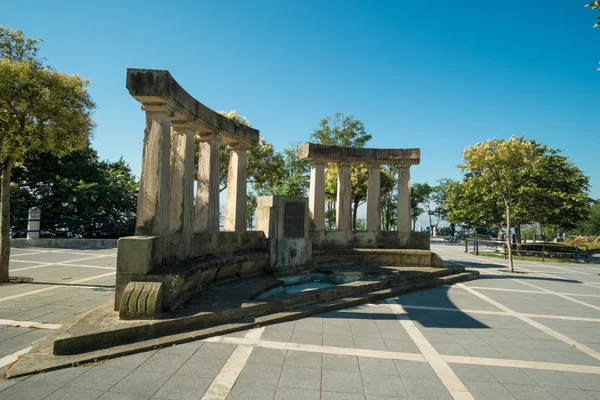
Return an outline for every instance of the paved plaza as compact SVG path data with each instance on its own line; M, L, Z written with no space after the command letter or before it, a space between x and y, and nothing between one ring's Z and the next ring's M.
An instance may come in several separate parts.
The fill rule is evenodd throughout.
M464 255L464 245L437 243L431 247L451 265L462 264L481 272L480 280L431 289L388 300L234 334L114 359L94 365L66 369L13 380L0 380L0 399L328 399L505 399L600 399L600 265L515 262L522 274L510 275L499 271L505 260ZM0 371L10 364L32 344L81 313L114 298L116 249L89 250L51 249L12 249L11 276L32 277L34 282L0 287Z

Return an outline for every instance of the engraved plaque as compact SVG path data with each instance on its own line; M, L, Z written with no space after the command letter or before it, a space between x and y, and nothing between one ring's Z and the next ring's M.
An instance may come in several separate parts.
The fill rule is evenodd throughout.
M286 238L304 238L305 210L305 204L301 202L286 202L284 206L283 220L284 218L283 237Z

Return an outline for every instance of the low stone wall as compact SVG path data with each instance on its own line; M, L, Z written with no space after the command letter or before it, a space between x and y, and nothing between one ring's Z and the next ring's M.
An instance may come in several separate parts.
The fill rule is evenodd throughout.
M338 248L334 249L321 249L313 251L313 262L314 266L340 265L351 266L377 266L381 265L400 266L443 267L438 261L439 257L434 253L428 250L396 249L375 249L353 248Z
M222 280L237 274L246 274L260 271L269 267L269 244L262 231L250 231L248 232L202 232L187 234L178 233L162 236L137 236L122 238L118 241L117 270L115 293L115 310L118 310L125 287L132 281L160 281L165 284L163 306L168 309L177 298L190 289L190 282L201 285L208 282L209 275L213 274L212 280ZM187 261L210 256L214 256L212 260L186 263ZM244 253L260 253L257 259L253 256L244 255Z
M61 248L75 248L98 247L117 247L117 239L63 239L53 238L33 239L19 238L17 239L11 239L10 242L11 247L17 248L36 247Z
M409 249L430 250L430 238L428 232L409 232L387 231L372 232L364 231L314 231L310 233L310 238L312 242L313 248L364 248Z

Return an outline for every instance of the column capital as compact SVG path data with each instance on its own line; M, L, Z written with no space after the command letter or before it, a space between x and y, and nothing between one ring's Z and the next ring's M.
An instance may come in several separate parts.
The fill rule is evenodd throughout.
M328 162L324 160L310 159L312 160L308 160L310 166L327 166Z
M383 165L385 165L380 162L374 161L372 161L367 163L367 168L376 168L381 169L382 164Z
M412 161L408 160L403 160L397 164L397 167L403 169L410 169L411 166L415 164Z
M347 166L349 167L353 165L354 164L350 161L345 160L341 160L335 163L339 166L337 167L343 166Z
M180 119L171 118L171 126L175 132L181 133L185 133L184 131L190 129L188 130L192 130L194 129L194 125L191 121Z
M235 142L237 143L232 143L228 144L228 146L231 150L236 151L246 151L250 149L252 147L251 146L245 143L239 142Z
M221 137L216 133L212 133L208 134L198 135L198 140L202 143L213 141L213 140L219 142L221 141Z
M153 102L151 103L142 103L141 109L147 113L161 113L166 114L170 117L174 117L175 113L172 106L164 102Z

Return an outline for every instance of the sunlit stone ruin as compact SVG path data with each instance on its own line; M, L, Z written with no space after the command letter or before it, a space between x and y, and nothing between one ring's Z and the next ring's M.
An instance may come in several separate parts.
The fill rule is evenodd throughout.
M135 236L119 239L115 300L91 311L38 344L10 370L9 376L18 376L137 352L162 346L215 336L378 300L421 289L475 278L477 274L458 267L445 267L441 259L430 251L428 233L412 232L410 224L410 167L420 163L420 149L363 149L325 146L308 143L299 148L299 157L311 163L309 198L273 196L259 198L256 213L256 231L246 231L247 150L258 143L259 131L232 121L204 106L181 87L167 71L128 69L126 84L128 91L141 105L145 118L142 165ZM382 231L380 216L380 169L382 165L398 165L398 231ZM365 231L351 231L350 188L350 166L358 163L368 165L368 188ZM336 231L325 230L325 169L330 162L338 165ZM223 231L219 226L219 146L227 146L231 149ZM195 140L198 145L199 168L194 167Z

